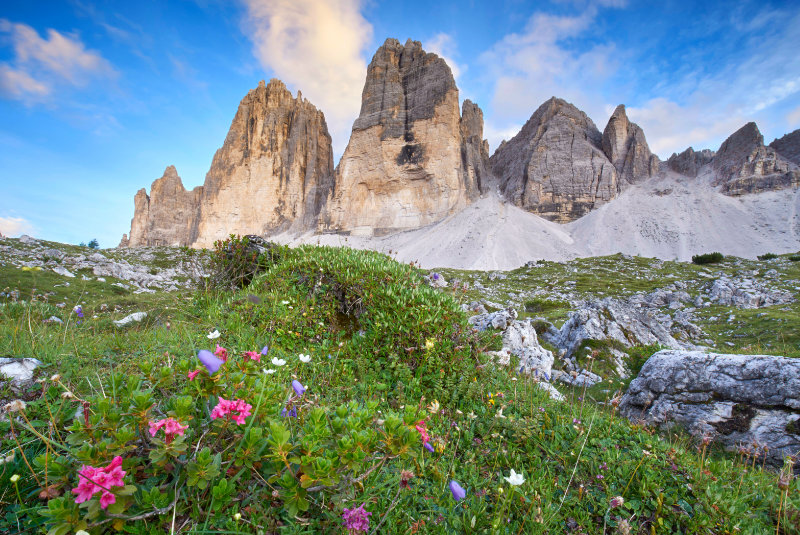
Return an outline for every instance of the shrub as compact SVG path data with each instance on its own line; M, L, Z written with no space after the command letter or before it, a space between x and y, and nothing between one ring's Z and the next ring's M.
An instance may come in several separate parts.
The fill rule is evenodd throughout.
M774 259L778 257L779 256L773 253L765 253L767 254L757 256L758 260L764 261Z
M800 255L794 254L796 255L791 255L787 258L792 262L795 262L800 261Z
M713 252L705 254L698 255L692 256L692 262L699 265L703 264L718 263L722 261L724 257L721 253L717 252Z
M256 274L264 271L280 258L283 247L253 235L241 236L231 234L228 239L216 241L211 256L207 286L207 290L229 290L243 288L250 284Z

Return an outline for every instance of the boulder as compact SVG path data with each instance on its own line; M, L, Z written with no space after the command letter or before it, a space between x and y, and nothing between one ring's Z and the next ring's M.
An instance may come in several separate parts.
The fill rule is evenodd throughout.
M13 390L18 390L29 386L33 383L36 369L43 364L42 362L34 358L0 357L0 377L9 382Z
M706 353L698 351L664 350L656 353L647 360L636 379L632 381L619 406L621 414L635 421L641 421L669 428L677 423L696 436L713 438L729 449L754 443L767 446L767 461L774 466L782 465L784 457L800 452L800 360L766 355L735 355Z
M147 312L136 312L127 316L122 319L113 321L114 324L118 327L122 327L132 323L139 322L143 320L147 316Z
M779 155L800 167L800 128L794 131L774 140L769 146L779 153Z
M772 288L768 285L746 278L735 281L724 276L707 284L706 291L709 301L722 305L750 309L789 303L795 301L795 295L790 292Z

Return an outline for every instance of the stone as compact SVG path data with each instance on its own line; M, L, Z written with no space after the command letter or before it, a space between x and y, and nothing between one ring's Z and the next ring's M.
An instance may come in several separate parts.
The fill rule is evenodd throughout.
M542 347L538 341L538 337L530 319L522 321L512 321L505 330L503 334L503 350L518 357L519 361L519 367L517 371L527 375L535 372L537 376L551 374L554 358L552 352Z
M538 108L515 137L498 148L490 159L491 172L497 178L500 190L507 201L550 220L563 223L577 219L594 208L616 197L620 190L616 169L603 152L601 134L588 116L566 101L553 97Z
M619 406L621 414L635 421L642 421L668 428L678 424L694 435L714 439L730 450L755 443L768 446L766 461L773 466L782 466L784 456L795 454L800 448L800 360L774 356L714 354L697 351L664 350L656 353L649 358L622 398Z
M121 242L120 246L167 245L188 245L196 247L211 247L216 240L227 238L231 234L270 234L291 228L312 228L333 186L333 162L331 140L323 114L298 92L296 99L281 81L273 79L267 84L261 82L242 99L223 145L215 154L203 185L186 192L174 167L168 167L163 176L154 182L149 197L143 188L135 196L135 211L130 233Z
M75 278L75 274L74 274L64 267L58 266L52 268L53 272L54 272L59 275L70 278Z
M680 154L674 153L667 161L667 166L674 171L683 175L693 178L697 177L702 168L713 160L715 152L707 149L696 151L690 147Z
M558 371L554 372L554 379L574 387L590 387L602 381L602 377L585 369L566 373Z
M56 316L51 316L45 320L44 319L44 323L50 323L63 324L63 320L62 320Z
M490 328L501 330L505 330L518 316L516 310L512 308L508 308L495 312L476 315L468 318L468 322L476 328L480 333Z
M30 386L34 380L35 370L42 365L42 362L34 358L0 357L0 376L7 381L9 381L12 389L17 390Z
M774 148L765 146L760 132L755 122L750 122L729 137L722 145L712 161L712 166L716 174L713 184L721 187L721 191L728 195L740 195L800 186L800 167L780 156Z
M443 275L437 272L431 272L424 276L425 282L430 286L436 288L445 288L449 285Z
M626 114L625 105L619 105L610 118L603 132L602 141L603 151L617 171L621 186L625 184L634 184L644 179L655 175L659 169L660 162L657 156L651 153L643 131L637 124L630 122Z
M752 279L742 279L735 281L727 277L723 276L707 284L705 288L709 301L721 305L750 309L789 303L795 300L794 293L772 288L768 285L760 283Z
M121 327L125 326L129 324L142 321L147 316L147 312L135 312L119 320L112 321L116 326Z
M798 129L781 137L770 143L769 147L773 148L782 157L799 166L800 166L800 129Z
M28 235L24 234L19 237L20 244L21 243L28 245L35 245L39 243L38 240Z
M368 67L359 116L354 123L349 143L336 169L334 185L318 230L357 235L384 235L432 224L462 209L479 196L486 182L488 146L482 141L482 113L474 103L465 100L463 118L459 110L458 90L451 72L445 61L435 54L425 52L418 41L408 40L404 45L394 39L387 39L374 55Z

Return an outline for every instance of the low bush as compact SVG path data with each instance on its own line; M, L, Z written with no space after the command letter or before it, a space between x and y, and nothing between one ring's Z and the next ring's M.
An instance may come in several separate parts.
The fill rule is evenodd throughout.
M717 252L707 253L708 254L694 255L692 258L692 263L700 265L705 264L718 263L722 261L724 257L721 253Z
M764 261L774 259L778 257L778 255L773 253L765 253L767 254L757 256L758 260Z
M209 264L209 272L206 282L206 290L228 290L244 288L249 285L255 275L264 271L280 258L281 253L285 248L252 235L244 236L232 235L225 240L215 241Z

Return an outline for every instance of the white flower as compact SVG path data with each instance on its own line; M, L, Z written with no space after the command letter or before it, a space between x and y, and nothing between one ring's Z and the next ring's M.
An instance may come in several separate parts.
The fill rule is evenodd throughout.
M286 364L286 361L282 359L276 358L278 357L273 357L271 361L272 364L276 366L282 366Z
M300 354L299 356L299 360L304 363L307 363L311 361L311 356L309 355Z
M215 330L211 332L207 335L208 340L209 339L216 339L220 337L220 332L217 330Z
M428 407L428 411L433 414L434 414L438 413L440 409L440 405L438 401L436 400L435 400L430 403Z
M282 303L284 305L288 305L290 302L286 300L283 300Z
M503 419L507 417L503 415L503 408L501 407L497 412L495 416L496 418L500 418Z
M516 473L512 468L509 477L503 477L510 485L515 486L519 486L525 481L523 475L520 473Z
M263 370L265 374L272 374L276 372L276 370L274 369L265 369Z

